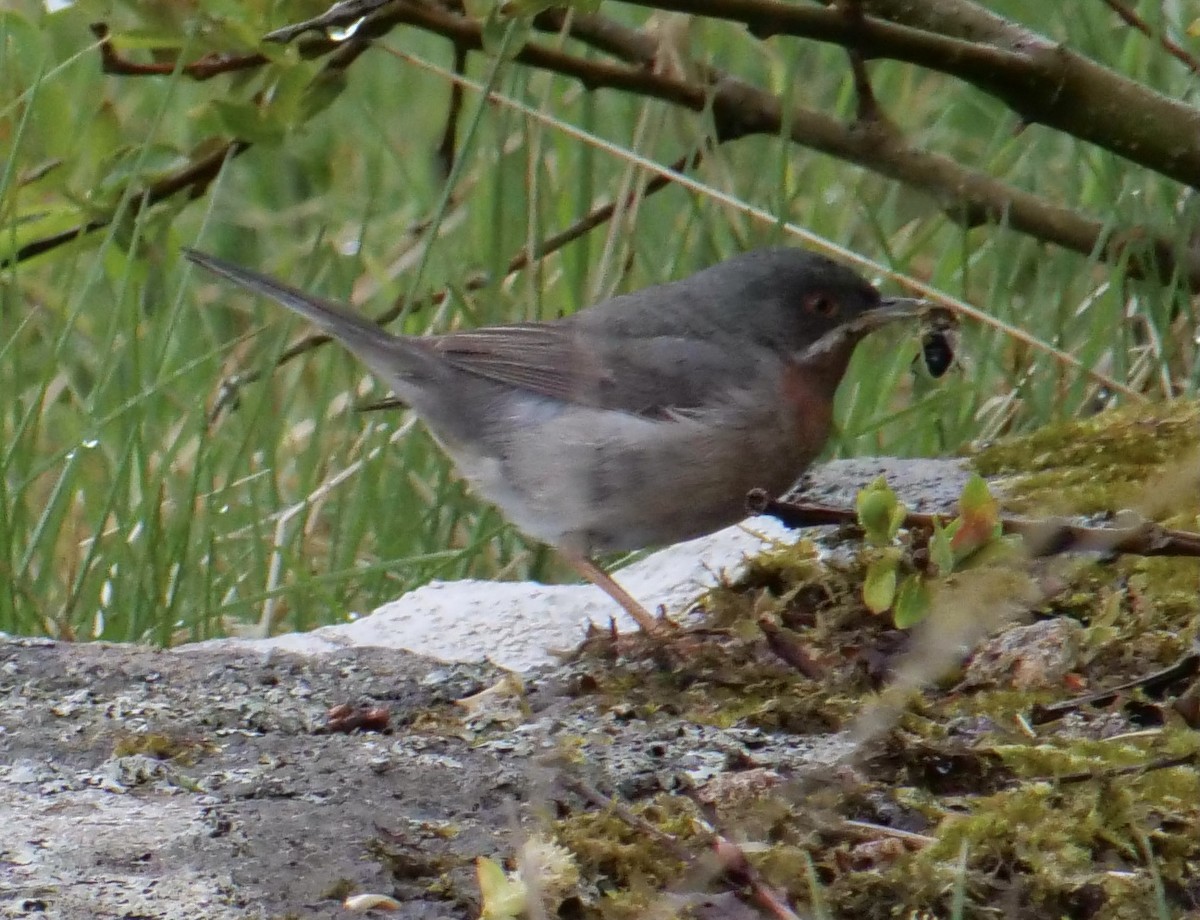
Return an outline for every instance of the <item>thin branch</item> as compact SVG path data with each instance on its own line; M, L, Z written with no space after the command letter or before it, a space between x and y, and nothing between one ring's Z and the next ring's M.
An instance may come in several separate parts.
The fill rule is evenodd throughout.
M1184 766L1195 766L1200 760L1200 754L1192 752L1187 754L1159 757L1144 763L1102 770L1078 772L1044 777L1044 782L1062 785L1089 782L1110 782L1115 779L1141 776L1153 771Z
M711 102L719 142L757 134L787 134L794 142L856 164L929 194L951 217L970 227L985 221L1005 222L1011 229L1091 257L1124 264L1129 275L1171 282L1178 272L1192 288L1200 288L1200 255L1178 247L1172 237L1135 228L1114 230L1103 223L965 167L950 158L907 146L900 137L843 123L824 114L797 107L784 119L780 98L749 84L709 69L700 82L686 82L648 69L658 46L652 36L593 14L574 16L568 30L575 39L638 65L633 68L578 57L530 43L518 54L517 61L579 80L586 89L611 88L660 99L700 113ZM385 6L360 23L354 34L359 49L400 23L444 35L461 47L481 49L481 24L436 6L402 2ZM916 33L920 43L938 39L945 53L991 55L1007 60L1013 53L954 37L948 38L871 19L849 24L840 10L813 10L761 0L694 0L698 5L726 3L789 13L818 14L827 29L860 46L881 28ZM982 36L1003 35L1011 23L946 0L957 17L946 28L974 27ZM300 41L301 54L311 58L346 45L323 36ZM561 29L563 18L560 11L547 11L534 18L536 29ZM863 0L868 10L889 6L881 0ZM375 10L378 3L338 5ZM1187 149L1199 148L1192 140Z
M1000 520L1005 533L1019 535L1034 543L1033 556L1044 557L1070 552L1098 552L1149 556L1200 557L1200 533L1166 529L1152 522L1139 523L1129 527L1094 527L1053 519L1031 519L1002 515ZM847 525L857 526L856 510L816 504L786 502L771 499L756 489L746 498L750 512L772 516L788 527ZM910 512L904 519L904 527L927 529L948 524L952 518L946 515Z
M443 131L443 135L435 154L443 180L450 175L454 164L458 123L461 115L464 96L463 87L458 83L452 83L450 87L450 98L448 103L446 121ZM456 44L453 47L453 71L460 75L465 73L468 50Z
M1200 288L1200 255L1180 249L1172 237L1152 234L1139 227L1114 232L1103 223L971 169L948 157L915 148L884 131L864 130L861 124L848 125L826 114L796 106L785 118L780 98L744 81L712 71L705 85L649 70L582 58L530 42L514 57L517 62L577 79L586 89L610 88L655 98L698 112L711 110L719 142L755 135L786 135L796 143L854 163L929 194L950 215L970 227L984 221L1002 222L1012 229L1082 254L1111 262L1123 262L1130 277L1151 277L1170 283L1178 271L1193 288ZM475 51L482 48L482 26L477 22L434 7L402 2L388 8L388 17L453 39ZM609 30L610 41L621 32L615 24ZM1193 139L1188 143L1200 153Z
M1192 650L1169 666L1120 685L1092 692L1049 704L1039 704L1034 706L1030 714L1030 722L1035 725L1045 724L1058 719L1069 713L1086 708L1107 706L1123 695L1131 695L1135 690L1147 694L1155 694L1179 682L1195 678L1200 672L1200 651Z
M800 920L788 906L782 896L771 888L749 861L744 850L729 838L708 828L706 835L721 878L735 889L746 889L745 899L768 916L777 920ZM632 811L624 803L604 795L582 780L564 773L557 780L560 785L580 796L594 806L604 809L636 830L653 838L665 846L675 858L686 864L695 864L695 857L675 836L664 831Z
M814 7L778 0L624 0L634 5L738 22L759 37L790 35L856 48L866 56L906 62L959 78L1005 103L1026 122L1039 123L1087 141L1191 187L1200 187L1200 110L1155 91L1065 47L964 0L946 0L937 4L920 4L905 0L867 1L867 10L885 18L866 17L859 23L849 22L840 9ZM939 33L941 27L954 24L958 21L987 21L990 35Z
M1123 21L1152 39L1156 37L1147 22L1136 14L1136 12L1118 0L1103 0ZM1166 51L1180 61L1193 73L1200 73L1200 60L1195 57L1174 41L1165 32L1157 37L1159 42Z
M128 200L139 202L138 207L143 209L160 202L187 188L194 199L203 195L226 161L241 155L252 146L251 142L235 139L174 174L163 178L130 196ZM9 259L0 258L0 268L34 257L108 226L116 218L113 212L86 222L68 230L26 243ZM352 41L328 42L327 51L332 52L318 76L345 70L371 45L368 41L357 39ZM175 72L176 64L165 65L166 71L139 72L140 65L135 65L118 58L110 46L108 26L97 22L90 27L101 41L102 66L129 67L133 69L108 71L130 75L168 75ZM214 75L208 69L215 59L210 56L181 68L183 73L198 80L205 80ZM256 61L245 58L245 67L260 66L267 58ZM239 66L218 72L246 68Z
M176 173L163 178L131 196L129 200L143 209L162 201L185 189L193 199L202 195L226 162L238 156L250 147L248 142L234 141L205 156ZM12 257L0 260L0 268L29 259L108 226L117 216L112 212L60 233L30 242L19 248Z
M99 22L91 24L90 29L100 42L102 72L113 75L141 77L150 76L169 76L177 70L177 62L167 61L161 63L141 64L122 57L112 45L110 29L106 23ZM210 53L178 68L181 73L198 81L205 81L221 74L257 68L269 63L269 59L260 54L236 55Z

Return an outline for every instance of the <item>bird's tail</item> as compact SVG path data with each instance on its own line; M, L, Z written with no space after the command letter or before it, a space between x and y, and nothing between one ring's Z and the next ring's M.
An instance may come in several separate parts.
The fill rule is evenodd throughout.
M193 249L184 249L184 255L192 262L244 288L274 300L283 306L308 319L331 336L339 341L378 374L391 383L403 376L409 365L420 360L407 340L385 331L365 316L353 312L337 302L311 295L270 277Z

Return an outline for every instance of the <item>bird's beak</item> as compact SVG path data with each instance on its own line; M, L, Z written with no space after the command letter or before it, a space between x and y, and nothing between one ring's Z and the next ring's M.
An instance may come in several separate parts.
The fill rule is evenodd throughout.
M797 356L799 361L816 360L820 356L847 347L851 348L868 335L883 326L896 321L922 318L934 309L936 305L928 301L917 298L883 298L879 306L862 313L830 331L806 348Z
M894 320L919 318L926 314L935 305L930 301L915 298L899 297L882 298L880 306L868 314L877 319L880 325Z
M932 302L920 299L899 297L881 299L880 306L860 314L843 327L844 333L856 339L860 339L883 326L897 321L919 319L928 314L935 306Z

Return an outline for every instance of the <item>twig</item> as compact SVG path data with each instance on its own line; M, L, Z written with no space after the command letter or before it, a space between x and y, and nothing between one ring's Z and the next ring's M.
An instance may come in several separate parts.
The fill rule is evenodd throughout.
M706 70L703 83L686 83L651 71L643 65L653 54L654 38L594 14L580 15L569 25L572 38L641 65L636 70L582 58L528 44L516 59L523 64L577 78L589 90L608 87L658 98L700 112L711 102L720 141L756 134L778 134L786 128L794 142L862 166L932 196L949 215L969 226L987 220L1004 221L1009 228L1082 254L1112 262L1123 262L1130 277L1151 277L1170 283L1178 271L1192 288L1200 288L1200 255L1178 247L1169 235L1151 235L1142 228L1117 229L965 167L950 158L911 148L897 141L886 143L820 113L798 108L785 117L779 97L714 70ZM371 40L400 24L412 25L481 48L479 23L433 6L402 2L384 6L374 2L361 4L374 12L356 29L357 53ZM981 66L992 60L988 55L1013 56L983 43L909 29L900 33L885 30L885 38L901 34L923 46L931 41L956 61L961 55ZM850 41L849 27L840 11L815 10L763 0L753 0L774 15L815 14L825 17L824 30ZM324 35L299 42L302 56L315 57L346 47ZM39 253L97 227L91 225L32 244ZM694 0L701 15L714 4L727 13L750 0L723 5L715 0ZM875 0L866 4L872 11L883 8L896 18L916 13ZM535 16L535 27L545 29L562 22L555 10ZM1129 95L1121 111L1147 113L1136 97ZM879 25L895 30L898 26L868 19L867 37L877 34ZM1172 147L1173 154L1196 147L1190 142ZM991 27L998 33L1011 24L993 17L1001 25ZM1155 94L1133 83L1136 92ZM856 43L864 30L856 29Z
M914 848L921 848L930 846L937 842L937 838L926 835L865 821L850 819L842 820L842 826L860 836L864 835L873 837L884 836L902 841Z
M1039 704L1034 706L1030 714L1031 723L1037 725L1054 721L1068 713L1090 706L1105 706L1120 696L1138 690L1152 693L1178 682L1200 675L1200 652L1194 650L1184 655L1172 665L1117 686L1074 697L1070 699L1050 704Z
M1123 262L1130 277L1151 277L1170 282L1179 271L1191 286L1200 290L1200 255L1181 250L1170 235L1155 235L1142 228L1114 231L1110 226L966 167L951 158L911 146L898 139L859 130L821 112L797 106L785 115L780 98L758 87L716 71L708 71L703 83L687 81L640 66L634 68L578 57L530 42L514 57L517 62L577 79L586 89L609 88L657 98L697 112L711 111L719 143L754 135L786 135L795 143L858 165L931 195L946 213L970 227L985 221L1003 222L1011 229L1103 261ZM400 2L388 16L468 45L473 50L482 49L482 28L479 23L432 7ZM611 48L620 32L615 24L609 31ZM1187 141L1200 160L1200 145ZM839 31L848 28L838 12ZM790 5L781 5L787 10L806 9Z
M812 680L821 680L825 675L825 670L817 663L803 643L795 633L781 626L768 617L763 616L757 619L757 624L767 640L768 646L775 655L804 676Z
M1073 784L1094 781L1107 781L1132 776L1140 776L1152 771L1196 764L1200 761L1200 753L1187 753L1189 754L1163 757L1144 763L1106 770L1085 771L1044 778L1045 782L1059 784Z
M1136 14L1136 12L1118 0L1103 0L1119 17L1129 25L1151 38L1155 38L1153 31L1147 22ZM1156 37L1166 51L1180 61L1193 73L1200 73L1200 60L1174 41L1165 32Z
M786 129L793 142L864 167L930 195L948 215L968 226L996 220L1019 232L1104 261L1123 262L1130 277L1173 282L1178 271L1192 287L1200 289L1200 256L1178 247L1172 237L1138 228L1118 229L967 168L952 159L908 146L895 139L890 144L820 113L796 106L785 118L780 97L712 69L703 70L703 83L688 83L649 69L658 45L652 36L595 14L577 14L569 24L569 35L579 41L639 66L635 70L526 43L516 62L578 79L588 91L605 87L657 98L699 112L710 104L719 142L757 134L779 134ZM848 23L841 10L822 10L763 0L628 0L644 5L737 20L736 12L757 10L768 24L795 25L797 35L855 45L864 55L909 60L904 54L886 54L871 43L894 42L912 58L928 52L943 60L950 73L956 65L993 75L993 64L1020 65L1020 80L1029 79L1031 66L1026 58L985 43L869 19L862 24ZM434 4L364 2L337 5L337 22L349 19L357 6L373 11L354 34L363 40L382 36L396 25L410 25L439 34L475 51L482 48L482 24ZM1113 98L1125 99L1120 108L1128 116L1149 117L1149 100L1170 103L1169 117L1200 118L1200 113L1087 61L1091 69L1121 81L1122 96L1114 97L1102 88L1095 96L1110 108ZM1186 141L1163 143L1158 133L1152 143L1167 147L1171 162L1185 160L1181 149L1200 162L1200 149L1189 132ZM317 57L340 45L324 36L300 41L302 55ZM556 31L563 26L563 13L554 9L535 16L535 29ZM1009 41L1015 47L1026 39L1047 42L994 16L987 20L1010 28ZM1044 96L1059 99L1061 74L1045 78ZM268 38L284 41L311 26L311 22L272 33ZM907 9L875 0L865 5L873 12L882 7L899 19ZM1139 151L1150 145L1139 128L1125 146ZM1090 115L1078 117L1092 127L1106 120ZM1026 117L1072 133L1067 127L1030 116ZM1169 130L1190 130L1181 122L1171 122ZM797 23L810 22L814 34L808 35ZM1036 95L1020 84L1018 95Z
M1129 527L1095 527L1054 519L1029 519L1003 515L1000 520L1005 533L1019 535L1034 542L1032 556L1045 557L1070 552L1098 552L1151 556L1200 557L1200 533L1163 528L1152 522L1141 522ZM857 512L852 509L800 502L794 503L771 499L758 489L746 496L749 511L774 517L788 527L857 525ZM948 524L952 517L946 515L911 512L904 519L904 527L928 529Z
M460 84L452 83L450 89L450 98L448 104L446 121L441 140L435 154L443 179L449 176L454 165L457 130L464 97L464 90ZM467 50L456 43L453 47L453 69L456 74L465 74L467 55Z
M91 24L90 29L100 42L102 70L106 74L137 77L156 76L169 76L178 69L182 74L198 81L205 81L221 74L256 68L269 63L269 59L262 54L236 55L209 53L192 62L179 66L173 60L160 63L140 64L120 56L112 45L110 29L106 23L99 22Z
M250 141L235 139L178 172L155 182L142 191L132 194L125 200L138 202L138 207L143 209L166 199L188 187L193 198L203 195L226 161L241 155L252 146ZM0 268L29 259L108 226L116 216L114 212L80 224L74 228L27 243L6 259L0 259ZM144 67L121 59L112 49L107 24L97 23L90 27L101 41L102 66L108 72L130 75L147 75L160 76L175 73L175 64L164 65L166 70L147 71ZM233 66L233 60L207 56L182 68L184 74L198 80L205 80L214 75L210 68L219 66L217 73L257 66L268 62L266 58L243 58L237 66ZM320 74L343 71L370 46L365 40L338 42L329 41L325 50L333 52Z
M240 155L250 147L250 143L236 140L201 158L173 175L166 177L131 195L128 200L143 209L162 201L185 189L193 198L201 196L226 162ZM0 268L29 259L108 226L117 215L114 211L65 231L30 242L19 248L13 256L0 259Z
M1140 165L1192 187L1200 186L1200 147L1194 140L1200 133L1200 113L1193 106L1159 93L1032 31L966 1L937 3L936 15L927 5L904 0L868 3L871 16L856 24L848 21L841 10L774 0L625 0L634 5L742 23L757 37L789 35L858 48L864 55L910 63L953 76L1001 100L1027 122L1043 124L1092 143ZM947 34L957 18L974 24L984 19L993 34L981 37L964 27L961 35ZM1163 130L1145 131L1145 124L1161 125Z

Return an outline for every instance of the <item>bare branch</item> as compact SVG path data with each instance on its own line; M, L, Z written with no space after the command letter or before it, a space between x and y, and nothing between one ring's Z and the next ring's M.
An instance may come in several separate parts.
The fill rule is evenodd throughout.
M820 112L796 107L785 119L779 97L711 68L693 83L648 68L658 48L653 36L594 14L577 14L568 25L570 37L636 65L632 67L580 57L530 42L517 54L517 62L577 79L586 89L610 88L658 99L701 113L710 104L718 142L758 134L780 134L786 128L793 142L857 164L930 195L947 214L967 227L993 220L1035 238L1111 262L1124 262L1129 276L1171 281L1178 274L1194 289L1200 288L1200 255L1177 246L1171 237L1136 227L1117 228L966 167L950 158L910 146L883 121L845 124ZM921 18L904 3L895 8L886 0L861 0L863 9L899 16L906 10L920 28L846 14L841 9L814 9L760 0L630 0L653 6L751 19L764 32L806 29L820 40L841 41L867 54L881 42L913 58L922 54L966 68L965 61L993 74L1030 75L1029 53L1010 50L1038 44L1039 37L970 4L949 0L920 4ZM348 61L398 24L407 24L448 37L460 49L480 50L481 24L435 4L406 1L387 5L361 4L370 14L346 43L319 34L300 41L301 53L310 58L336 51ZM548 10L534 18L536 29L559 31L566 20L561 10ZM1190 140L1184 146L1200 159L1200 146ZM1104 71L1142 93L1144 88ZM933 34L925 28L944 28L946 35ZM996 44L978 44L980 37Z
M699 112L710 108L718 142L759 134L778 135L784 132L796 143L857 164L929 194L952 217L970 227L985 221L1004 222L1009 228L1082 254L1113 262L1124 261L1131 277L1152 277L1168 283L1179 272L1193 288L1200 288L1200 255L1179 250L1172 238L1135 227L1113 232L1102 222L966 167L951 158L909 146L890 131L874 129L870 123L849 125L823 113L797 106L785 119L781 99L751 84L715 71L708 72L705 85L645 69L586 59L530 42L515 57L518 62L576 79L587 89L610 88L656 98ZM482 49L481 24L437 7L401 2L387 9L390 18L440 34L474 50ZM621 27L612 23L605 32L610 50L620 45ZM816 12L837 17L839 30L847 28L841 13ZM770 3L774 0L727 0L739 3ZM640 54L640 46L631 40L628 47ZM701 6L721 0L696 0Z
M1127 527L1093 527L1057 519L1031 519L1003 515L1000 520L1005 533L1019 535L1033 541L1035 545L1032 555L1042 557L1069 552L1092 552L1117 553L1146 556L1200 557L1200 533L1166 529L1150 521ZM806 503L776 501L757 491L748 495L747 504L750 511L775 517L788 527L840 525L856 525L858 513L853 509ZM950 521L949 516L909 512L904 519L904 527L932 529L935 523L945 527Z
M162 201L185 189L195 198L205 193L208 186L216 177L226 161L238 156L251 146L243 141L233 141L192 163L183 169L152 184L145 189L130 196L129 201L136 202L138 208L145 208ZM19 248L12 257L0 260L0 268L32 258L107 226L116 218L115 211L66 231L33 241Z
M1137 15L1135 11L1119 0L1103 0L1119 17L1129 25L1151 38L1155 37L1151 28L1147 22ZM1158 37L1159 42L1166 51L1180 61L1193 73L1200 73L1200 60L1191 54L1164 33Z
M902 61L954 76L1003 101L1026 122L1043 124L1082 139L1189 186L1200 187L1200 110L1157 92L1063 46L963 0L915 3L910 0L864 0L866 9L880 17L851 22L837 9L822 9L776 0L625 0L635 5L739 22L759 37L787 34L855 48L866 56Z
M92 32L100 42L100 49L103 73L125 76L167 76L175 72L178 65L174 61L146 64L141 64L121 57L112 46L110 30L106 23L101 22L90 25ZM257 68L269 63L269 59L260 54L236 55L209 53L192 62L182 65L179 69L181 73L198 81L205 81L221 74Z

